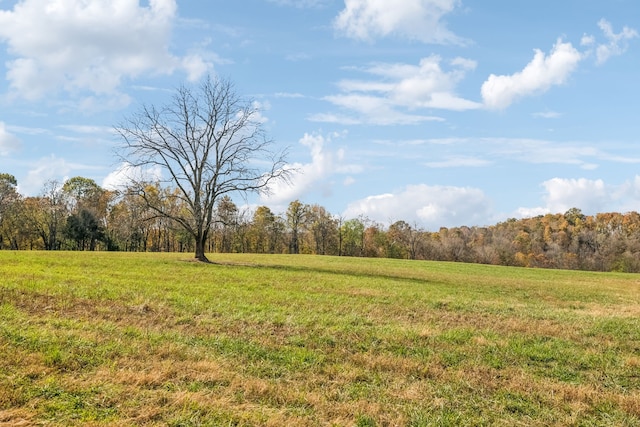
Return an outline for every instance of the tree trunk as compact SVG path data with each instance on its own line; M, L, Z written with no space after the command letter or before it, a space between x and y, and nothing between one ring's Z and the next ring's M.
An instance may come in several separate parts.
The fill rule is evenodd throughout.
M195 247L195 258L200 261L205 262L210 262L206 256L205 254L205 250L206 234L204 235L199 236L196 238Z

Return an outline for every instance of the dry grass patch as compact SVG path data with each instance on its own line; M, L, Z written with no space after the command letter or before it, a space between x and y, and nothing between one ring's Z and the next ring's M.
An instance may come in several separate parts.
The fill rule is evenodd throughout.
M10 409L8 410L0 410L0 426L5 427L14 427L31 426L35 424L30 420L31 415L28 410L18 409Z

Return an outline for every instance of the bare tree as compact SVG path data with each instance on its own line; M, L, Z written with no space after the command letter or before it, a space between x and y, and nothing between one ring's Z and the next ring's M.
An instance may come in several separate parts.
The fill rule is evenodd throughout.
M121 157L135 169L160 168L169 175L167 180L178 188L172 193L176 203L186 208L175 211L168 211L163 204L157 204L144 192L144 182L134 182L134 187L147 202L156 215L172 219L182 226L195 240L195 257L202 261L209 261L205 255L205 246L209 232L215 219L213 212L216 201L222 196L235 193L267 192L275 179L286 179L285 152L274 150L274 142L266 137L259 109L254 102L238 96L229 80L208 78L197 88L183 86L179 87L170 102L160 108L146 106L115 129L124 140Z
M68 214L66 200L67 195L63 190L63 184L54 180L50 180L44 183L41 199L43 219L38 227L44 243L45 249L50 250L55 250L60 248L59 239L59 234L63 227L65 219Z

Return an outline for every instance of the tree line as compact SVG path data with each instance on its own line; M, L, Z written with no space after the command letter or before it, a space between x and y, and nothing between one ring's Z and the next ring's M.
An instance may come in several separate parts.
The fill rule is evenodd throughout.
M564 213L550 214L524 219L511 219L487 227L463 226L430 231L401 220L387 226L362 216L355 218L345 218L332 214L320 205L292 201L285 212L275 213L266 205L250 210L239 207L229 196L220 197L212 210L212 219L205 243L206 253L286 253L450 261L530 267L632 272L640 272L640 216L637 212L585 215L575 207ZM26 197L18 193L16 178L3 172L0 176L0 250L62 250L156 252L193 252L196 240L171 216L157 214L157 207L162 206L163 211L176 214L188 208L182 199L175 197L176 189L148 182L142 195L139 191L110 191L102 188L89 178L75 177L64 182L50 181L44 185L39 196Z

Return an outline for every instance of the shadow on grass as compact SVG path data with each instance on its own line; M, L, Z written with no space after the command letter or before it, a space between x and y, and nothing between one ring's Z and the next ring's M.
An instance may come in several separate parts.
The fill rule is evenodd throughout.
M346 276L362 278L380 279L384 279L413 284L425 284L446 283L415 277L407 277L406 273L402 274L386 274L383 272L372 272L349 270L345 269L343 265L334 269L313 267L267 264L253 263L231 262L210 261L209 265L229 267L240 267L261 269L270 270L279 270L297 273L310 273L329 274L339 276Z

